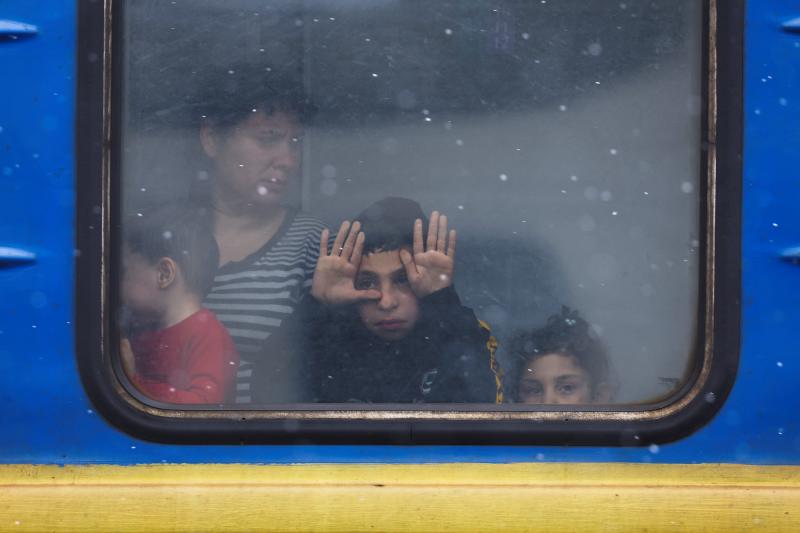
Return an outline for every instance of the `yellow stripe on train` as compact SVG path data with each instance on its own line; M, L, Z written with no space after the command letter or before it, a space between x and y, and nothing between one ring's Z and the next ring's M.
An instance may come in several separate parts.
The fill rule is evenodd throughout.
M509 464L458 464L424 465L218 465L58 466L0 465L0 531L232 531L508 531L531 530L603 531L708 529L717 531L767 528L771 531L800 531L800 467L727 465L583 464L573 463Z

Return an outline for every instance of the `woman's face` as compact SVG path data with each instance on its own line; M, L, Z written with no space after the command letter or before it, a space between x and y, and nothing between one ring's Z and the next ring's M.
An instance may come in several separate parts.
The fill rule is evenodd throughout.
M206 126L201 130L201 139L204 151L214 163L215 170L214 199L224 205L276 206L281 204L293 179L298 175L300 163L302 127L295 116L289 113L277 112L269 116L259 111L252 114L232 128L220 131Z

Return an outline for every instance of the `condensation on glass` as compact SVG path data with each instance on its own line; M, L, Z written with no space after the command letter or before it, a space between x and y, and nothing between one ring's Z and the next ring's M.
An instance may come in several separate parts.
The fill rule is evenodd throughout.
M141 0L125 3L116 103L122 226L119 236L122 308L118 314L126 369L165 383L141 391L163 403L195 403L239 409L286 403L327 402L419 402L648 403L675 391L695 364L701 270L702 112L703 2L662 0L524 2L506 1L182 1ZM385 244L363 255L389 261L354 277L354 290L377 291L381 297L354 305L326 305L309 295L323 226L336 233L341 224L388 196L417 201L426 217L438 210L458 232L452 285L428 293L413 284L391 246L413 250L413 206L400 202L379 203L377 221L364 221L364 230L408 216L409 244ZM144 258L125 242L151 216L175 225L174 214L207 222L218 243L221 263L210 293L199 298L209 315L182 332L185 315L163 302L164 279L189 277L180 268ZM192 335L218 319L235 347L217 339L198 349ZM279 103L247 96L263 80L276 83ZM395 315L380 306L404 309L402 298L411 298L418 314ZM585 351L583 360L564 347L572 334ZM336 256L347 243L330 237L325 251ZM238 104L251 107L250 116L229 111ZM148 320L136 320L135 304L149 312ZM394 302L382 302L383 292L398 291ZM430 250L424 227L422 253ZM447 242L435 259L447 258ZM598 372L604 384L591 390ZM150 354L131 354L129 344Z

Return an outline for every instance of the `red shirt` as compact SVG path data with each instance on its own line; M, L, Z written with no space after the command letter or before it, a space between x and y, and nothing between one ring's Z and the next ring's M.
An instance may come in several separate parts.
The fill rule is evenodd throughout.
M239 357L227 331L211 311L201 309L179 323L164 329L144 332L130 339L134 355L136 372L132 379L135 386L152 399L168 403L185 404L222 404L232 392L231 390L239 363Z

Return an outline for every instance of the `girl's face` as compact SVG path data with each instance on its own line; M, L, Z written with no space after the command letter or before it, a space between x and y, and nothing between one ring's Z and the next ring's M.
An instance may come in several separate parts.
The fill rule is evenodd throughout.
M579 365L574 356L557 353L550 353L530 360L524 367L518 386L518 399L519 403L536 404L585 404L593 402L592 393L591 379L587 372Z
M267 115L260 111L252 114L235 126L222 132L205 127L201 131L201 139L204 151L213 160L215 169L215 199L229 205L277 206L281 204L292 181L298 176L300 164L302 127L294 115L281 112Z

